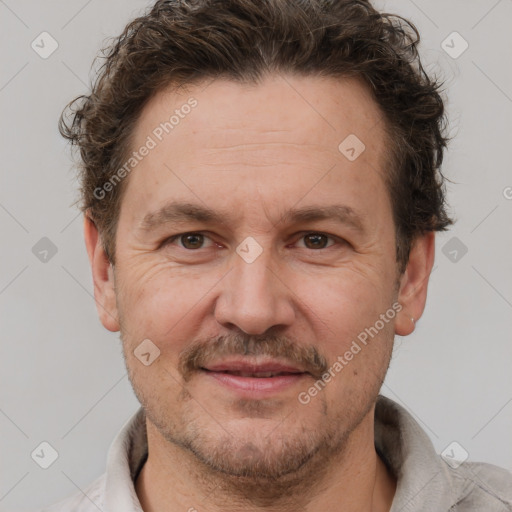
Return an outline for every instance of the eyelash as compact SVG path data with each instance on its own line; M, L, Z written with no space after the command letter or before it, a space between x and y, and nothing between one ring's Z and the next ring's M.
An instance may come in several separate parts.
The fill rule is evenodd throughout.
M316 249L310 249L306 247L302 248L312 251L317 252L328 249L332 247L337 244L345 245L349 243L343 239L327 233L314 231L304 231L299 238L299 240L303 238L308 235L321 235L325 236L330 239L335 241L336 243L324 248ZM201 235L207 238L211 238L203 232L186 232L174 235L166 239L162 242L161 246L169 245L176 240L186 235ZM184 247L179 246L180 248L189 252L195 252L199 251L205 248L192 249L188 249Z

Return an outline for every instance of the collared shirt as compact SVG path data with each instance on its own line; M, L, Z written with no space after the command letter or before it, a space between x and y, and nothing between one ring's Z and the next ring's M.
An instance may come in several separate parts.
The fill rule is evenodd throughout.
M471 511L486 512L512 512L512 473L493 465L468 461L460 463L451 457L457 450L449 451L445 459L437 454L429 438L417 422L403 407L386 397L378 396L375 412L375 446L377 451L397 479L397 487L390 512L467 512ZM148 450L144 411L141 407L115 437L108 454L106 472L84 489L50 507L44 508L41 512L142 512L134 485L136 478L147 458Z

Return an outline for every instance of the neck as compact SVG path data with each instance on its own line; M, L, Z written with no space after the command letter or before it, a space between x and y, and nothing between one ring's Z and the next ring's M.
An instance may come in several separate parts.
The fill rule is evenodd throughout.
M353 432L337 454L319 454L311 459L295 474L282 479L266 482L245 480L213 472L202 465L191 452L164 439L153 424L146 418L148 445L148 458L135 483L136 492L144 512L155 512L166 508L187 511L202 510L210 512L229 512L242 509L248 512L287 512L299 509L306 511L323 510L327 512L343 510L349 512L386 512L390 510L397 483L374 449L374 407Z

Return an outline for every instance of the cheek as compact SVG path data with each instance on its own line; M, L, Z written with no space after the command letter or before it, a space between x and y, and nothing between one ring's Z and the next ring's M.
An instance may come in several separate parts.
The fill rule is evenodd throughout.
M295 294L301 298L304 313L312 323L316 324L324 341L322 345L328 353L341 352L364 328L374 324L380 314L385 312L390 306L388 294L383 283L378 280L377 273L369 274L346 268L338 270L323 276L311 276L306 280L301 280L301 285L295 288Z
M194 334L194 330L199 328L201 322L195 321L195 316L200 315L208 300L208 291L212 289L219 278L211 273L187 271L186 276L180 269L171 267L167 264L126 265L119 275L122 284L119 289L117 298L121 316L122 328L127 334L127 340L131 344L137 344L138 340L149 338L159 347L162 352L169 351L176 353L184 348L186 343Z
M325 411L340 410L340 404L345 404L345 408L356 410L379 390L388 366L394 338L394 330L393 325L394 311L391 307L391 298L384 287L380 289L373 284L362 279L347 279L336 281L331 279L325 282L312 293L308 294L308 306L311 310L308 317L317 327L315 334L318 347L327 360L328 366L325 383L316 384L322 391L311 390L324 400ZM381 315L388 313L387 322L381 321Z

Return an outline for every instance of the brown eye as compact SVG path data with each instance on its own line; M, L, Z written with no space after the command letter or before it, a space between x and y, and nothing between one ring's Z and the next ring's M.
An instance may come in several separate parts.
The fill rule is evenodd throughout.
M303 237L305 244L308 249L321 249L325 248L329 238L328 236L320 233L309 233Z
M204 241L204 235L196 233L189 233L187 234L181 235L179 239L182 243L183 247L187 249L197 249L201 247Z
M187 232L174 235L166 239L161 243L160 247L176 248L176 246L181 249L188 251L196 251L203 248L204 250L212 248L216 245L210 237L200 232Z

